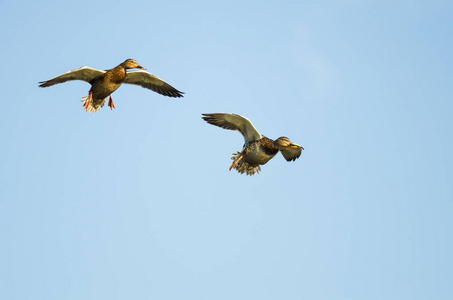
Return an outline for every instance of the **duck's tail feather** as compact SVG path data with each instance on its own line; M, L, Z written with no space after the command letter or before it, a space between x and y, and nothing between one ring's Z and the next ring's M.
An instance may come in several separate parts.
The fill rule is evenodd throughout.
M93 101L93 99L86 110L89 111L87 112L93 113L101 109L105 104L108 98L107 96L105 99L101 100ZM89 96L86 96L82 98L81 103L82 101L84 108L88 100Z
M252 176L253 175L258 174L262 171L259 165L251 165L243 160L242 158L235 166L234 168L241 174L246 173L246 175ZM237 153L233 153L231 158L234 162L235 161L239 159L241 155L241 152L235 152Z

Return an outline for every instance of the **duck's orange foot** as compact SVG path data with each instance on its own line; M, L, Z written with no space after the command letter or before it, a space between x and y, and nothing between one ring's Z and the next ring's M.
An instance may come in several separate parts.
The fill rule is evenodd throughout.
M88 100L86 102L85 107L84 107L87 112L88 110L88 106L89 108L92 98L92 92L90 92L89 95Z
M241 156L235 161L234 161L232 165L230 166L229 171L231 171L231 169L235 167L238 162L243 158L243 155L239 155Z
M110 94L109 99L109 101L108 105L111 109L112 111L115 107L116 108L113 102L112 96Z

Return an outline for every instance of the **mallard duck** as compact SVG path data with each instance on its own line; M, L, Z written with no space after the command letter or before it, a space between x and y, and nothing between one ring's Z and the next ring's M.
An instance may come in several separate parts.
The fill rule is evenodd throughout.
M245 143L241 151L234 153L231 158L233 162L229 169L235 168L241 174L245 173L250 176L261 172L260 165L264 165L280 151L287 161L293 161L299 158L304 148L297 144L291 142L289 138L285 137L280 137L274 141L260 134L249 119L240 115L228 113L210 113L208 114L202 114L204 120L210 124L218 126L225 129L236 130L240 132L244 137Z
M116 67L105 71L92 68L87 66L67 72L47 81L40 82L40 87L46 87L72 80L84 80L92 85L88 96L82 98L84 109L92 113L103 107L108 97L109 97L108 105L111 109L115 108L111 94L120 87L122 83L135 84L154 91L165 96L172 97L183 97L182 93L161 79L154 75L145 71L134 71L128 72L127 69L132 69L136 68L146 70L133 59L127 59Z

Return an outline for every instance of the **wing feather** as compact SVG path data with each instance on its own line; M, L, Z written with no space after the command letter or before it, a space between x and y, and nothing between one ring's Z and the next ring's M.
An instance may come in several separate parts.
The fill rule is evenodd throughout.
M203 119L210 124L226 129L239 131L243 135L246 145L262 138L262 135L259 133L250 120L242 116L236 114L226 113L211 113L209 114L203 114Z
M48 87L57 84L63 83L69 81L76 80L80 80L90 82L95 78L105 73L105 71L96 69L89 67L85 66L62 74L52 79L46 81L40 82L39 87Z
M302 151L304 148L296 144L292 144L296 146L297 147L280 147L280 151L284 157L288 162L290 161L294 161L301 156Z
M170 97L182 97L184 93L178 90L158 77L148 72L144 71L131 71L126 73L126 78L123 83L138 85L145 88L152 90L162 95Z

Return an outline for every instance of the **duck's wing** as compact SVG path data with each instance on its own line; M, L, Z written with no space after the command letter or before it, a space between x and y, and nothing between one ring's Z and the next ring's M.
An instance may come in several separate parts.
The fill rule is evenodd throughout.
M284 157L287 161L294 161L301 156L302 150L304 150L305 149L301 146L294 143L291 143L291 146L284 147L280 147L280 151Z
M46 87L62 83L73 80L82 80L88 82L92 81L95 78L105 73L105 71L96 69L89 67L85 66L78 69L73 70L60 75L52 79L46 81L40 82L39 87Z
M126 77L123 83L138 85L144 88L150 89L162 95L170 97L182 97L184 93L178 90L158 77L148 72L144 71L131 71L126 73Z
M225 129L236 130L240 132L244 136L245 144L247 145L254 141L261 139L262 135L259 133L250 120L242 116L236 114L226 113L211 113L209 114L203 114L204 117L202 117L205 121L213 125L215 125Z

